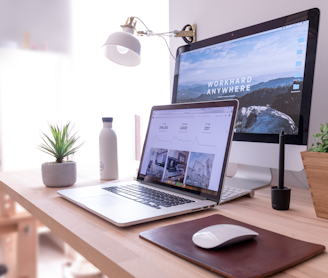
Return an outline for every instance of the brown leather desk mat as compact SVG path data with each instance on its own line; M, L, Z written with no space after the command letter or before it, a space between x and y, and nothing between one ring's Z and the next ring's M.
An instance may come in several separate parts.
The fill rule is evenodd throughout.
M304 261L324 251L325 246L302 241L271 232L218 214L199 219L149 230L141 233L140 237L174 254L211 270L225 276L242 278L251 277L265 277L281 271ZM248 241L243 242L218 249L207 250L196 246L192 241L192 235L201 229L214 224L233 224L242 226L253 230L259 233L257 237Z

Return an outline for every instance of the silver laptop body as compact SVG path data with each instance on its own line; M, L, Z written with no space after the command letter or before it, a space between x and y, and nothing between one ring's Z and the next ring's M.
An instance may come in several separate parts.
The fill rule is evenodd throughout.
M118 183L108 182L93 186L61 190L57 191L59 195L110 222L118 226L128 226L177 215L208 209L219 204L223 187L226 167L231 143L238 104L237 100L166 105L153 107L151 113L145 142L141 159L137 181Z

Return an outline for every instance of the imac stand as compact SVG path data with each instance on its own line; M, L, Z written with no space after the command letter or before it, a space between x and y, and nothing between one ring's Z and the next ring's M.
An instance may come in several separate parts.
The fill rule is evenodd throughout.
M271 169L279 169L279 145L274 143L245 142L233 141L230 153L229 162L237 165L237 172L235 176L231 177L226 177L224 184L228 186L236 187L236 188L253 190L269 186L272 181L272 173ZM292 171L301 171L304 169L301 157L300 152L307 149L307 145L293 145L287 144L285 151L285 170Z
M262 167L242 164L237 164L237 172L235 176L231 177L226 177L223 185L231 186L237 188L249 190L253 190L268 186L270 185L272 180L272 176L271 169L266 167Z

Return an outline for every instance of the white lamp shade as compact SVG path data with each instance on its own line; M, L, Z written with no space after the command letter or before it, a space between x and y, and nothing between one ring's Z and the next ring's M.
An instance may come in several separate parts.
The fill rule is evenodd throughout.
M139 65L141 61L140 57L141 45L138 39L134 35L124 31L122 32L116 32L110 35L105 43L102 48L104 55L110 60L118 64L125 66L135 66ZM116 46L122 46L123 51L119 51L120 47ZM129 50L126 52L124 51L124 47Z

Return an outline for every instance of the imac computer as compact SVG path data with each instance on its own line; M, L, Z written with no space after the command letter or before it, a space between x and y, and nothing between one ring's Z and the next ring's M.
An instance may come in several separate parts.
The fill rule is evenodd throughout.
M232 178L225 180L226 184L246 189L256 189L270 184L272 180L271 168L278 168L279 153L278 149L279 133L284 130L286 144L285 169L293 171L302 171L303 167L300 152L307 149L310 112L317 42L319 18L319 10L315 8L266 22L184 46L178 48L175 69L172 103L179 103L234 99L239 99L239 109L236 120L235 131L229 161L237 164L237 174Z

